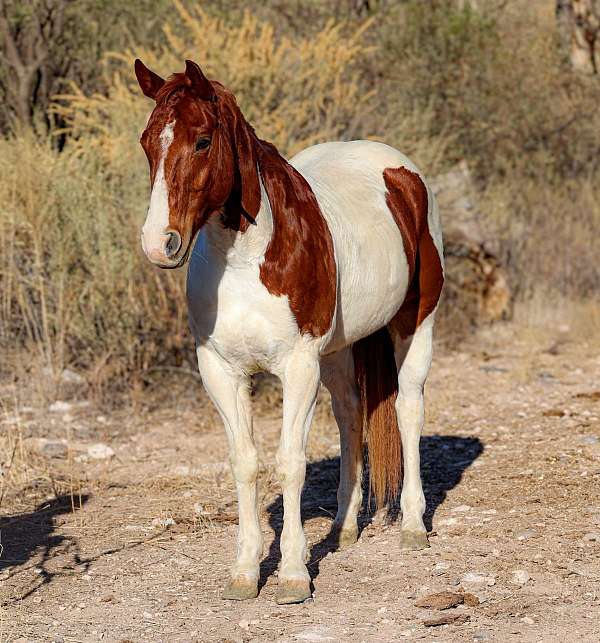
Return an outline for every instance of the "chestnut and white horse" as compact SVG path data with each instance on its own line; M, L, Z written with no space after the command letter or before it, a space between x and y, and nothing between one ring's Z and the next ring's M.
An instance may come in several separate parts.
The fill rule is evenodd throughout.
M233 95L222 84L207 79L197 64L186 60L186 70L164 80L136 59L135 72L143 94L157 101L140 140L149 160L152 190L147 218L142 229L142 247L149 260L163 268L177 268L189 260L187 287L190 325L196 341L199 370L206 389L224 421L239 504L238 552L225 598L240 600L257 596L262 542L257 499L258 458L253 435L249 388L250 374L263 369L280 377L283 388L283 422L276 462L283 493L284 516L277 602L301 602L310 596L310 577L305 564L306 542L299 511L306 466L305 450L320 381L330 390L341 441L341 466L337 516L334 525L342 545L357 541L357 515L361 505L362 433L368 439L371 487L379 504L397 493L403 464L401 543L407 550L429 546L422 517L426 507L420 477L419 442L424 419L423 386L430 367L434 316L443 283L442 237L436 203L420 172L403 154L385 144L367 141L335 142L314 145L287 162L270 143L260 140L242 115Z

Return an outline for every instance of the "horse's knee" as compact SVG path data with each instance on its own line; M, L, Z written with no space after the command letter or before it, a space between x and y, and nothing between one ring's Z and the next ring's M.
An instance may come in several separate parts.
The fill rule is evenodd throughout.
M304 484L306 465L306 458L303 453L278 452L276 456L276 469L278 477L282 485L286 486L295 484L300 485Z
M255 450L246 450L245 452L232 454L230 459L233 475L237 483L253 483L257 481L259 468L258 457L257 451Z

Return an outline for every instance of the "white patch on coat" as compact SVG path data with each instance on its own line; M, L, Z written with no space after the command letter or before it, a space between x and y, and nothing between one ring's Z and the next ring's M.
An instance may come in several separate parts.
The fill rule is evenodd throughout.
M151 193L149 208L145 222L142 228L142 248L150 260L160 262L168 259L165 254L165 246L168 238L166 231L169 225L169 215L168 188L164 173L164 163L174 136L175 121L171 121L165 125L160 135L161 149L161 154Z

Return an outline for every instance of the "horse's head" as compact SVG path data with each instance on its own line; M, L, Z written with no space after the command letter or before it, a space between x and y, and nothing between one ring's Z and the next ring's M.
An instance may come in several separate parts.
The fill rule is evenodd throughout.
M142 230L142 247L149 260L162 268L175 268L184 264L195 236L212 214L226 214L230 225L242 229L255 218L260 206L260 185L258 175L257 140L252 129L242 116L233 95L218 83L208 80L195 62L186 61L186 72L173 75L165 81L136 59L135 72L143 94L157 101L140 140L150 165L151 195L147 217Z

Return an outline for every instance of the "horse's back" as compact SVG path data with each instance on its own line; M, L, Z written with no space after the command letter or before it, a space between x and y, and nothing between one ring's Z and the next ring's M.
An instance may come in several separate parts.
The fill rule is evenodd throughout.
M332 352L352 343L386 325L402 305L409 286L409 265L400 228L390 209L386 197L388 193L383 172L391 168L404 168L421 176L418 168L403 154L388 145L371 141L320 143L301 152L289 161L307 180L315 194L332 235L338 272L338 291L335 333L327 351Z

